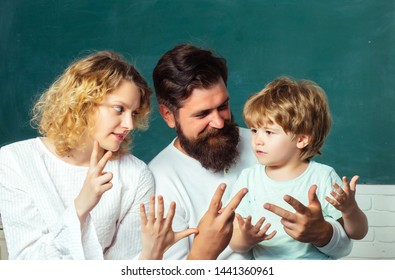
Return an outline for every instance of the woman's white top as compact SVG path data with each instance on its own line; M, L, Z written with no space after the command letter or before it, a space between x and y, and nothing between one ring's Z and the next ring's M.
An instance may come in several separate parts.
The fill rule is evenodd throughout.
M39 137L6 145L0 149L0 210L10 259L133 259L141 250L141 225L139 207L141 203L148 205L149 198L154 192L154 183L152 175L144 162L129 154L122 157L108 162L103 172L113 172L113 187L103 194L102 198L89 215L82 228L74 206L74 201L82 187L88 171L88 167L75 166L64 162L49 151Z

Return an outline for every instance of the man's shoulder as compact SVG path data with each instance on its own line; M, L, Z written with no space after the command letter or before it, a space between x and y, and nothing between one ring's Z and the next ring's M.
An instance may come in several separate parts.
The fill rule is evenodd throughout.
M158 167L163 168L164 165L167 165L167 163L170 163L174 157L174 151L175 153L173 146L172 146L174 141L172 141L172 142L156 155L148 164L148 165L150 169L154 169Z
M251 138L251 134L249 129L243 127L239 127L239 131L240 137L242 140L249 139Z

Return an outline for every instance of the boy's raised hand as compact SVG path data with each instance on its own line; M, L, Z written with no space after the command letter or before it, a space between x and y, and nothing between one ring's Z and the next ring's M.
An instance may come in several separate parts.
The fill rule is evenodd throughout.
M354 176L349 183L345 175L342 179L344 185L342 189L338 184L334 183L334 189L330 193L332 198L327 196L325 199L332 205L341 212L346 213L353 210L356 204L355 196L356 190L356 186L359 176Z
M230 244L233 250L237 252L242 253L249 251L252 247L261 242L265 240L270 240L275 236L276 232L275 230L268 235L267 232L272 224L268 223L263 226L265 220L265 216L260 218L254 226L252 223L252 217L248 216L245 220L240 214L236 214L236 218L234 226L234 230L232 238Z

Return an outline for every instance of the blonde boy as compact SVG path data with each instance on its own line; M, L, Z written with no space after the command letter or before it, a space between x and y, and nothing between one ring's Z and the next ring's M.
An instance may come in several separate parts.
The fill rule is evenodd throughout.
M323 90L314 82L306 80L297 81L287 77L281 77L269 83L261 92L252 96L245 105L243 115L245 121L252 133L252 148L260 164L244 170L234 186L234 193L243 187L247 187L249 191L237 209L234 233L230 245L234 251L243 252L252 249L255 259L331 259L312 244L300 242L293 238L292 221L278 216L270 210L269 204L274 204L289 212L295 211L288 202L291 196L303 204L321 212L324 218L331 217L340 222L351 239L362 239L367 233L367 222L365 214L359 208L355 200L355 188L358 177L354 176L349 185L345 176L342 181L331 167L312 161L313 156L318 155L331 128L331 119L327 99ZM273 232L268 234L269 227ZM311 189L312 184L317 186ZM344 185L343 189L338 186ZM332 198L327 197L331 194Z

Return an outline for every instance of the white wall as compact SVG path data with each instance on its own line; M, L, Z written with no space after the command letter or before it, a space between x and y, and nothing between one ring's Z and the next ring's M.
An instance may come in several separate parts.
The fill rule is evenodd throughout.
M1 221L1 217L0 220L0 260L3 260L8 259L8 255L7 251L6 244L3 231L3 227Z
M369 231L366 237L362 240L358 241L354 241L354 246L352 252L346 259L395 259L395 185L357 185L357 196L356 198L361 208L367 216L369 225Z

